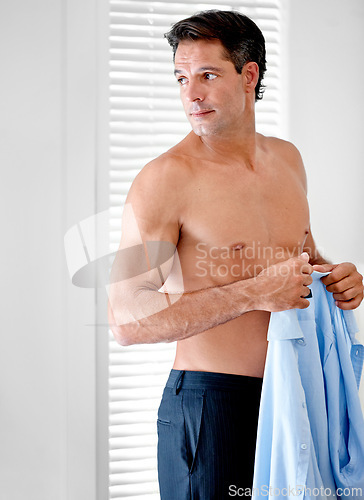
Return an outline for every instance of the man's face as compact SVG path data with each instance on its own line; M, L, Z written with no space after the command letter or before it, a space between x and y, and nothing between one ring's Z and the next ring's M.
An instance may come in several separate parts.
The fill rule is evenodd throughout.
M195 133L200 136L209 136L213 135L230 136L234 134L241 128L246 106L246 95L244 91L244 69L242 74L238 74L232 62L228 61L224 58L223 47L219 40L199 40L195 41L183 41L179 43L175 56L175 74L180 86L180 93L185 112Z

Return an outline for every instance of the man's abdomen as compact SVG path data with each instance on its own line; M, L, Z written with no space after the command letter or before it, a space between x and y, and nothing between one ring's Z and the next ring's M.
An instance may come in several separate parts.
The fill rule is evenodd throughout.
M267 335L270 313L265 311L252 311L240 317L189 338L177 342L176 356L173 368L180 370L189 370L236 374L257 377L263 377L267 346Z

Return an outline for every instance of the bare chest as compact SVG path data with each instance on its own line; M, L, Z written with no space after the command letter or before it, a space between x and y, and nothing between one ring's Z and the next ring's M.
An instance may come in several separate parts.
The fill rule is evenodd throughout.
M198 270L204 260L206 267L212 269L211 265L226 269L224 278L220 272L221 280L212 280L220 283L254 275L268 265L300 253L309 227L309 213L307 199L300 179L288 167L274 172L262 175L251 173L244 176L219 173L215 175L197 177L195 182L189 187L179 246L179 254L188 276L198 276ZM242 263L254 265L254 271L243 270ZM231 269L236 269L235 276Z
M306 196L302 184L295 174L288 167L277 172L263 175L256 174L242 175L234 175L221 173L213 175L200 175L188 190L189 199L184 216L185 229L189 236L215 244L223 244L259 238L263 241L270 241L287 240L291 235L295 236L297 231L301 233L308 224L309 216Z

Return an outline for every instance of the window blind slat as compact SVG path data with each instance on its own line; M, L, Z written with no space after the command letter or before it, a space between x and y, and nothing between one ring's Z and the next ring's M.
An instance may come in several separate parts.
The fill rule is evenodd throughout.
M115 464L118 465L118 462L124 462L126 463L130 461L133 465L134 461L146 458L155 458L156 453L155 448L155 443L149 446L131 447L133 448L121 447L114 449L110 449L110 466L111 470L114 470Z
M191 15L200 10L214 8L224 10L234 9L243 11L245 14L249 10L257 11L260 10L272 10L272 16L277 15L280 4L279 0L248 0L224 2L203 1L195 2L195 0L186 0L182 2L174 2L172 3L168 0L163 0L156 2L126 0L114 0L110 2L111 10L111 14L118 12L129 12L135 15L145 13L149 14L156 13L175 15L181 17Z
M138 36L133 36L132 32L126 36L126 31L124 31L125 36L111 34L110 41L114 49L119 48L130 48L131 42L133 49L137 49L146 51L149 50L163 50L163 48L167 42L163 39L163 34L160 35L162 38L157 38L157 35L152 35L153 32L151 31L149 36L144 36L136 37ZM274 32L267 32L263 34L267 43L274 43L278 44L278 34ZM267 50L267 54L268 54L275 49L271 47ZM150 60L153 60L153 54L147 54L150 56ZM169 31L167 26L165 32Z

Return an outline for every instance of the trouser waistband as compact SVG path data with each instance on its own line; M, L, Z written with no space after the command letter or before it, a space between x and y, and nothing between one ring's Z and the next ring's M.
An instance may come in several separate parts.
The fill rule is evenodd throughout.
M184 389L208 389L206 388L214 389L237 390L242 389L246 390L247 386L261 388L263 378L243 375L198 371L178 370L172 369L166 384L166 387L173 388L177 395L183 386Z

